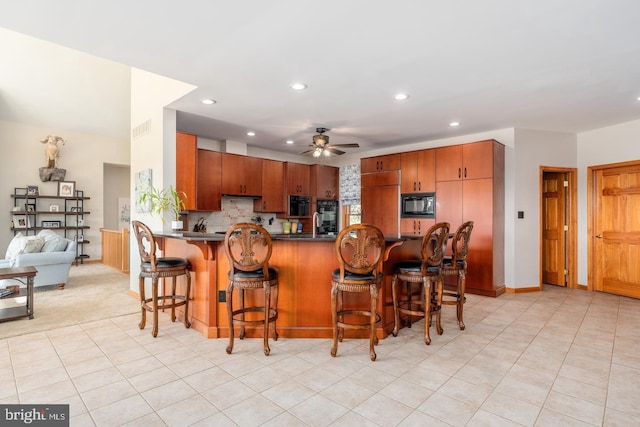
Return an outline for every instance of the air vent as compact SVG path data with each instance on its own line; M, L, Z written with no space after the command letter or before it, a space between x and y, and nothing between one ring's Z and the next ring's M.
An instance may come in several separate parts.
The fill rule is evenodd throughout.
M144 122L133 128L132 135L132 139L136 139L150 132L151 130L151 119L149 119Z

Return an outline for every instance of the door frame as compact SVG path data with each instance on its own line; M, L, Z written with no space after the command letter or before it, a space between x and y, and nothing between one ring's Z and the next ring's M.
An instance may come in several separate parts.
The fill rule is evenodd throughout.
M544 247L542 246L544 229L543 224L544 213L543 186L543 176L545 172L566 173L569 184L568 192L565 196L567 201L567 207L568 229L566 245L568 255L566 268L568 272L567 279L567 288L572 289L579 288L577 281L577 168L570 168L546 166L540 166L539 171L539 275L539 286L542 291L543 279L543 267Z
M596 291L594 281L595 273L595 269L598 264L594 259L595 254L594 243L595 235L594 233L597 217L596 213L598 209L598 201L596 183L596 174L600 171L613 168L637 166L640 165L640 160L614 163L592 166L587 167L587 282L587 290Z

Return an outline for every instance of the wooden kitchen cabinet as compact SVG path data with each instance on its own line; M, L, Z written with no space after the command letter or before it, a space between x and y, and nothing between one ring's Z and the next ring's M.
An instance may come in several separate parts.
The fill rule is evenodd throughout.
M311 166L311 187L312 191L311 195L317 199L334 200L338 200L339 184L339 168L330 166L316 164Z
M395 170L399 170L401 165L401 154L393 154L389 155L380 156L365 158L361 159L361 173L371 173Z
M464 179L492 178L494 169L493 155L494 157L494 145L499 143L493 140L489 140L472 143L445 147L435 148L436 158L436 181L448 181Z
M401 235L406 236L411 235L420 236L424 236L426 232L429 228L435 224L435 219L404 218L401 218Z
M186 195L185 204L185 210L221 211L221 179L220 152L197 149L197 135L178 132L176 136L176 189Z
M423 193L435 191L435 150L433 149L414 151L401 153L401 193Z
M287 195L310 195L311 193L310 185L311 169L310 165L289 162L285 162L285 173L287 189Z
M208 150L198 149L198 158L196 196L196 209L202 211L218 211L222 209L221 202L221 153Z
M362 222L374 225L379 228L385 236L398 236L400 231L399 210L400 212L400 185L399 170L374 173L367 173L361 174L361 216Z
M440 148L436 149L436 222L450 222L452 234L463 222L474 221L474 227L471 236L467 258L468 268L466 279L466 290L471 293L496 297L505 291L504 280L504 146L496 141L481 141L483 142ZM446 252L450 253L450 242Z
M262 212L277 213L285 211L285 202L284 187L285 175L284 162L272 160L262 159L262 198L254 201L254 212Z
M226 153L222 153L222 194L228 195L261 197L262 193L262 159L241 155Z

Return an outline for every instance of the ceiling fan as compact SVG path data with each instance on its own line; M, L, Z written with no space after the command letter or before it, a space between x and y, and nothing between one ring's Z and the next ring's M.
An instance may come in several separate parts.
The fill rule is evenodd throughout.
M359 144L355 143L345 144L336 144L332 146L329 146L329 136L324 134L326 132L330 129L322 127L316 128L317 134L313 136L313 144L309 145L313 148L300 154L312 153L314 157L328 156L332 153L338 155L344 154L345 152L334 147L351 148L358 148Z

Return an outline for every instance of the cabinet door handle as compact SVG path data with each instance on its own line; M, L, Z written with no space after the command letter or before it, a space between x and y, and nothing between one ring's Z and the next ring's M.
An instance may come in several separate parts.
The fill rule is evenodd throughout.
M413 190L416 191L416 182L414 182L413 185Z
M458 178L461 178L461 168L458 168Z
M418 182L418 191L421 191L421 182Z
M380 170L383 170L383 161L380 161Z
M467 169L465 166L464 171L464 178L468 177L467 176Z

